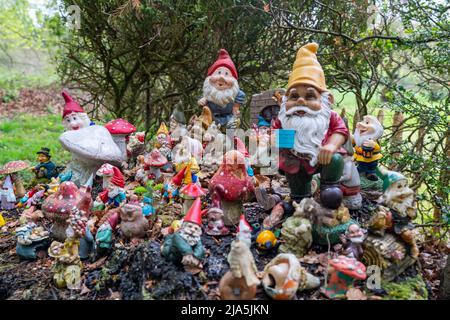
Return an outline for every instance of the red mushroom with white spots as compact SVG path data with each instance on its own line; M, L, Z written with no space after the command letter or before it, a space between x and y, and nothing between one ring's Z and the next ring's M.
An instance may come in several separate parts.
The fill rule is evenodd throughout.
M321 290L327 297L333 299L337 299L344 298L347 291L352 287L355 280L366 280L366 269L365 265L354 258L350 258L345 256L339 256L339 257L329 260L329 270L328 268L329 280L327 286Z
M114 141L121 151L123 156L123 160L126 161L127 159L127 146L129 135L136 131L136 127L131 124L123 119L117 119L112 121L111 121L104 125L104 126L110 133Z
M202 188L196 183L191 182L183 187L180 191L180 196L183 200L183 214L186 214L189 209L192 205L194 201L197 197L201 197L205 195L206 195L206 191Z
M19 198L22 198L25 194L26 192L20 177L17 173L18 172L26 169L30 167L30 166L27 162L20 160L16 160L18 161L11 161L7 163L2 167L0 169L0 175L9 175L14 185L15 190L14 191L15 195Z
M159 150L155 148L146 156L145 161L144 169L149 172L148 177L151 179L156 181L160 179L161 175L161 168L168 163L167 159Z

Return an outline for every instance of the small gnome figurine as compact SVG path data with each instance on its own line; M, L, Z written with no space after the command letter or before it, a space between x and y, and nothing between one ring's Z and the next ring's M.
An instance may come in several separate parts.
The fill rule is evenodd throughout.
M206 233L209 235L214 236L218 236L225 235L229 234L229 229L224 225L223 218L223 211L219 208L210 208L208 211L208 224L206 229Z
M3 210L10 210L14 209L16 200L16 197L14 193L14 189L12 181L10 175L7 175L4 181L0 190L0 198L1 204L0 209Z
M184 218L181 227L175 232L166 236L164 243L161 250L164 257L173 262L179 264L179 263L183 264L186 270L193 273L199 272L202 267L202 261L205 256L205 249L201 241L202 230L201 209L201 202L200 198L197 198Z
M156 137L155 146L161 153L164 156L170 160L172 147L171 146L171 138L170 138L168 129L165 123L163 122L162 122L156 134Z
M43 147L37 152L39 164L32 168L32 171L35 173L37 182L49 182L52 178L56 178L57 174L56 166L51 160L50 149Z
M105 164L97 171L97 175L103 176L103 187L104 189L98 196L103 203L110 206L114 207L118 207L122 202L126 200L126 197L124 189L125 184L124 179L122 174L118 168L109 164Z
M376 169L379 161L382 157L378 141L381 137L383 133L383 127L376 117L369 115L363 116L363 121L358 122L354 134L354 145L355 151L354 158L357 163L359 172L365 174L367 178L372 181L377 181Z
M175 108L170 117L169 128L170 135L173 140L177 142L185 135L187 134L186 124L187 124L186 118L184 113L181 109L181 102L175 106Z
M236 68L228 53L225 49L220 49L218 58L208 70L207 77L204 82L203 89L203 96L198 102L199 106L204 107L206 106L210 109L216 123L221 126L221 129L234 129L239 127L240 122L239 118L240 110L240 106L245 103L245 94L239 89L238 80L238 76Z
M252 233L253 229L247 221L244 214L242 214L239 220L239 224L237 230L237 239L244 243L249 247L251 246L252 238Z
M366 231L358 226L357 224L351 224L347 229L345 235L341 235L341 241L343 244L344 251L344 255L350 258L354 258L358 260L362 259L363 253L363 243L367 236Z

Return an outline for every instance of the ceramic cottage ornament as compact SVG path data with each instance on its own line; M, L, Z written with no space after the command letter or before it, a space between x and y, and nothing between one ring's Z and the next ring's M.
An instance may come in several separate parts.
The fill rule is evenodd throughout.
M318 47L317 43L309 43L299 49L289 78L287 90L280 107L276 128L295 130L295 135L292 148L280 150L279 168L285 173L291 192L291 198L299 203L303 198L311 197L311 183L313 174L320 173L321 180L320 187L320 197L322 205L331 209L335 209L339 207L342 201L342 192L339 187L339 180L342 176L343 166L342 154L346 152L341 148L349 136L348 130L340 116L330 108L334 98L326 86L323 70L316 57Z
M379 161L382 158L381 149L378 141L381 137L383 133L383 127L376 117L369 115L365 115L361 121L356 124L356 129L353 136L355 148L355 152L354 157L358 165L358 171L362 174L364 174L367 179L373 181L377 181L376 169Z
M17 173L30 167L25 161L18 160L16 161L11 161L7 163L0 168L0 175L6 175L6 178L10 178L13 184L14 193L17 198L21 198L25 195L26 191L23 185L22 179Z
M36 182L44 183L49 182L53 178L57 177L58 173L56 169L56 165L51 161L50 149L43 147L37 152L39 164L32 168L32 170L35 174Z
M227 226L238 224L242 210L242 205L245 200L254 190L253 182L247 173L244 155L238 151L234 150L229 150L224 156L223 161L219 169L215 174L210 181L209 189L212 195L213 202L213 206L222 208L224 215L224 221Z
M124 189L125 184L124 179L122 174L118 168L107 163L102 165L97 172L97 175L103 177L103 190L98 196L103 203L113 207L117 207L126 200L126 197Z
M16 198L14 191L12 180L10 175L8 175L3 182L0 191L0 198L1 204L0 209L3 210L11 210L15 208Z
M301 266L295 255L287 253L283 253L278 255L264 267L264 276L262 281L265 291L272 299L279 300L289 300L293 298L298 290L308 290L316 288L320 286L320 280L316 277L310 274L303 268Z
M127 161L127 144L129 140L130 134L136 131L136 127L131 124L123 119L116 119L105 124L104 126L110 133L115 143L119 148L121 152L122 156L122 161Z
M123 153L114 141L110 133L105 127L97 125L91 124L90 119L80 105L76 102L65 92L62 93L66 103L63 112L63 124L66 130L59 138L62 147L72 154L72 159L66 168L64 172L60 174L61 181L72 181L78 186L86 184L92 174L104 163L110 163L119 165L123 159Z
M201 202L200 198L197 198L183 220L181 227L175 232L166 236L161 251L165 258L177 264L181 263L188 272L197 273L202 267L202 261L205 256L205 249L202 244L201 239L202 232L201 209Z
M225 49L220 49L218 58L208 70L207 77L204 82L203 89L203 96L197 103L202 107L206 106L210 109L216 123L221 125L221 129L234 129L238 127L240 122L239 115L239 109L241 105L245 103L245 94L239 89L238 80L238 76L236 68L228 53Z

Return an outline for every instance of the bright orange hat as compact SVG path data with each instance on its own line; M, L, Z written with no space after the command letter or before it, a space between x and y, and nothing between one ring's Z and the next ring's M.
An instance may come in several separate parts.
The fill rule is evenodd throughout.
M183 222L191 222L199 225L202 226L202 222L201 217L202 217L201 206L201 199L198 197L193 203L191 207L183 219Z
M307 84L311 85L315 87L320 91L328 91L326 86L324 73L322 68L319 62L318 62L316 54L318 49L318 43L308 43L299 49L297 53L295 63L294 61L293 69L290 75L288 83L288 90L297 85L302 84Z

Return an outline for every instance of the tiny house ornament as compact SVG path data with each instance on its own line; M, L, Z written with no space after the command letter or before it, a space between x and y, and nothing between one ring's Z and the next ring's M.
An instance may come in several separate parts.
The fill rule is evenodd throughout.
M205 249L201 241L202 230L201 209L201 202L200 198L197 198L184 218L181 227L175 232L166 236L161 250L164 257L169 260L175 263L184 265L187 272L197 273L202 267L202 261L205 256Z
M221 129L234 129L239 127L240 121L239 117L240 111L240 106L245 103L245 94L239 89L238 80L238 76L236 68L228 53L225 49L220 49L218 58L208 70L207 77L204 82L203 89L203 96L197 103L202 107L206 106L210 109L216 123L221 125Z
M311 183L313 174L320 173L321 180L320 187L320 198L323 205L331 209L335 209L339 207L342 201L342 192L339 187L339 180L342 176L343 166L342 156L345 152L342 147L349 135L348 130L340 116L330 108L335 99L326 86L323 70L316 57L318 47L317 43L309 43L299 49L294 64L288 83L288 87L280 107L276 129L295 130L292 148L284 149L280 151L279 167L286 175L291 191L291 198L298 202L307 197L311 197Z
M244 156L241 152L234 150L230 150L224 156L223 161L219 169L215 174L210 181L209 189L212 195L213 201L218 204L224 213L224 221L227 226L235 225L239 222L239 218L241 214L243 202L247 199L254 190L253 182L247 173Z
M353 136L355 151L354 158L357 163L359 172L365 175L366 178L372 181L377 181L376 169L379 161L382 158L381 149L377 139L380 139L383 133L383 127L376 117L369 115L364 116L362 121L358 122Z

